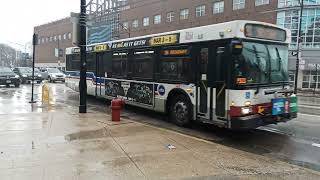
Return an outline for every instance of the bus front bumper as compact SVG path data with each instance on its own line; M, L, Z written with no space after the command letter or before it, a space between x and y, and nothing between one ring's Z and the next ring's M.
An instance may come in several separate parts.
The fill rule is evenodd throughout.
M286 122L291 120L297 117L297 113L296 112L294 113L284 114L276 116L268 115L263 116L259 115L253 115L242 117L236 117L231 119L230 128L231 129L240 129L238 130L245 129L254 129L258 127L263 126L270 124L276 124L282 122Z

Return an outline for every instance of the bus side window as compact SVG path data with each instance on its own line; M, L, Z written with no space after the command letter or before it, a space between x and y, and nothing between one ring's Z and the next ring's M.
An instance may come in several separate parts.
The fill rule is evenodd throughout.
M127 73L127 65L128 53L126 52L115 52L113 53L112 64L112 76L115 77L126 77Z
M160 79L163 80L170 82L189 82L194 80L193 64L192 59L190 55L190 49L187 48L189 47L182 46L180 47L175 47L165 48L161 51L160 64Z
M87 54L87 71L90 72L95 72L96 70L96 64L95 60L96 62L95 54L89 53L91 54Z
M153 67L154 51L152 50L138 50L140 51L135 51L133 55L133 63L130 63L130 67L129 70L132 74L133 79L134 78L145 79L152 79L153 77Z

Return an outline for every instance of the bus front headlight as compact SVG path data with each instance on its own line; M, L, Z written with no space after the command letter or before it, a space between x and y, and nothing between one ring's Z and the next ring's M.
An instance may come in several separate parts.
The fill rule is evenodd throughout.
M242 115L247 115L251 113L252 113L252 107L248 106L250 107L242 107L241 110Z

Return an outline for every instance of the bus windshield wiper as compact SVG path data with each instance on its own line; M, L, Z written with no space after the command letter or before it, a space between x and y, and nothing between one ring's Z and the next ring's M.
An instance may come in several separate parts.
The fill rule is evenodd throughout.
M276 46L275 51L276 49L277 59L279 63L279 70L284 78L285 76L285 75L282 69L282 59L279 52L278 48ZM283 90L285 86L285 82L287 81L281 81L283 82L282 84Z
M257 82L259 82L257 86L257 90L256 90L255 94L258 94L260 89L260 84L262 77L262 71L260 65L261 67L260 62L260 58L258 54L257 49L255 45L253 45L254 53L257 60L258 66L258 68L257 68L259 72L258 78L259 76L259 81Z

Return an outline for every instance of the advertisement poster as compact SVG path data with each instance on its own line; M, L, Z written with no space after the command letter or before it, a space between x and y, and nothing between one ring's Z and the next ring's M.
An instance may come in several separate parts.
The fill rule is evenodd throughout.
M153 84L136 82L113 80L106 79L105 82L105 86L106 86L105 90L105 94L106 96L123 98L125 100L139 103L147 105L153 105L154 93Z

